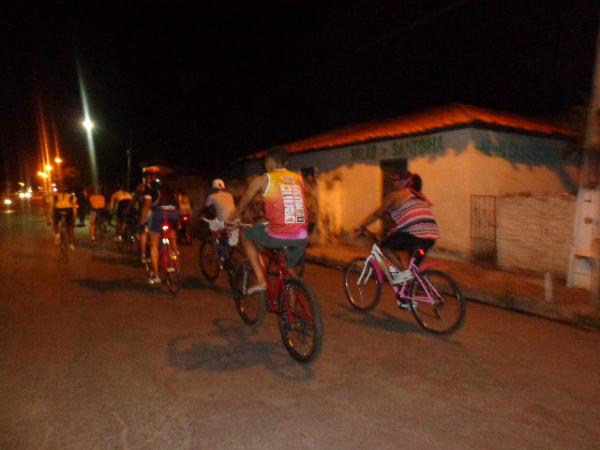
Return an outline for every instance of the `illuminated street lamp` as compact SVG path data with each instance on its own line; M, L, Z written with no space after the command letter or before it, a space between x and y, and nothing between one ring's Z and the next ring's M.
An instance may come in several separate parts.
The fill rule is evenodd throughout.
M61 164L63 161L58 155L56 158L55 156L54 162L57 164Z
M84 121L82 123L83 127L89 132L94 128L94 124L90 119L86 117Z
M50 165L48 164L44 166L44 168L45 172L49 172L53 170L53 167Z

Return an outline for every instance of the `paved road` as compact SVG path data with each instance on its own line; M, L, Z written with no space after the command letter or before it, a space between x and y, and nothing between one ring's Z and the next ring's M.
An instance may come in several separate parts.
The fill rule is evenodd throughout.
M313 266L307 267L307 279L317 290L323 312L326 338L321 356L313 365L299 365L288 356L280 341L275 318L270 316L255 335L243 325L226 293L204 286L195 265L195 249L184 248L185 288L176 299L147 287L137 263L108 249L91 252L83 238L68 264L61 264L42 219L23 215L1 215L0 224L0 449L250 449L547 448L590 449L600 447L600 334L472 303L463 329L450 339L431 337L420 330L408 312L396 310L388 297L371 316L351 311L344 302L340 272Z

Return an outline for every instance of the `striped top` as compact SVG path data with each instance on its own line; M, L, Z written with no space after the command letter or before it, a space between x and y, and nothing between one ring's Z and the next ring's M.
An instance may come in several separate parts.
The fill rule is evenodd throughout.
M391 208L389 212L396 225L393 232L406 232L416 237L423 239L429 239L436 240L439 236L438 227L433 215L430 203L413 195L411 198L404 202L397 208Z

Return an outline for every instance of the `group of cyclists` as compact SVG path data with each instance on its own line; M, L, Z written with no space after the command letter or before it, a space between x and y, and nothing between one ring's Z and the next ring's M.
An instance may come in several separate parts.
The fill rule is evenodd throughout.
M242 229L241 245L256 276L256 284L247 289L249 294L267 289L259 257L259 248L279 249L286 248L286 264L294 276L294 269L302 259L308 242L308 221L302 176L287 169L288 153L283 147L273 147L267 151L264 162L266 173L252 180L236 207L233 195L227 191L223 179L212 180L212 193L207 197L204 212L208 211L212 218L209 229L216 234L239 221L256 196L262 197L263 207L261 222ZM114 211L116 218L115 239L121 239L123 228L128 220L135 223L140 244L140 259L143 264L150 264L152 269L148 281L152 285L160 282L158 275L158 251L161 228L164 223L168 223L169 237L173 248L178 256L177 237L176 233L182 215L192 216L192 205L188 196L181 190L175 192L169 184L158 182L160 168L155 165L143 169L143 182L139 184L133 194L119 186L108 201L97 189L88 198L90 207L89 228L91 243L95 241L98 214L106 214L107 210ZM356 231L357 236L366 227L386 214L391 215L395 225L382 244L382 251L396 267L406 267L396 256L395 251L406 251L409 255L417 248L428 250L432 247L439 234L429 200L421 193L422 181L418 175L408 172L393 177L394 191L385 198L383 204L361 222ZM67 225L69 230L70 248L75 249L73 228L77 205L76 196L62 184L54 195L53 202L54 231L56 235L60 211L67 212ZM393 273L392 283L397 284L406 282L410 277L410 272L398 270ZM230 243L237 244L238 237L235 229L230 237Z

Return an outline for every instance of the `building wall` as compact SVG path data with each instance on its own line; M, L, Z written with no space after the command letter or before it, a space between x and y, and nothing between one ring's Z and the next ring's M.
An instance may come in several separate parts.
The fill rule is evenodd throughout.
M379 161L406 158L409 170L421 174L424 184L424 192L432 202L435 215L439 223L441 236L436 247L468 257L471 251L470 221L471 195L485 195L498 196L523 192L545 192L560 193L575 190L577 185L578 161L562 159L561 151L566 142L559 140L469 128L465 128L401 139L393 139L358 145L291 155L289 167L294 170L310 167L315 168L319 209L319 242L357 243L351 238L351 231L382 201L382 173ZM257 170L255 161L250 171Z
M570 247L572 240L576 196L571 194L536 194L532 195L512 195L499 197L497 204L497 221L498 225L497 242L497 264L500 268L527 270L541 272L549 272L564 279L567 272Z

